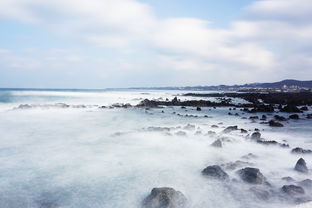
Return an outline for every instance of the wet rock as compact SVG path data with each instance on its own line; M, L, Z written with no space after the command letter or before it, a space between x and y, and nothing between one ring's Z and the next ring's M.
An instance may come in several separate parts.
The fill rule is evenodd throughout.
M187 198L179 191L176 191L175 189L167 187L163 187L161 188L153 188L150 194L144 199L142 204L144 208L181 208L186 207Z
M196 111L201 111L201 109L202 108L198 107L197 106Z
M299 115L297 114L293 114L289 116L289 120L290 119L298 120L299 119Z
M263 184L265 182L265 178L262 173L261 173L259 169L255 168L254 168L246 167L248 168L241 169L238 171L237 172L241 179L246 182L248 183L255 184Z
M211 146L215 147L222 148L222 141L219 139L218 139L212 143Z
M308 111L308 107L306 106L304 106L299 109L302 111Z
M186 130L195 130L196 126L195 128L195 125L188 124L184 127L182 127Z
M269 200L270 196L270 192L262 188L256 187L252 187L249 189L258 199L266 201Z
M256 132L252 133L253 134L249 137L252 139L257 140L261 138L261 133L259 132Z
M238 130L238 126L231 126L227 127L227 128L223 130L223 133L230 133L230 132Z
M300 148L301 147L297 147L293 149L292 150L291 152L293 153L302 154L312 154L312 150Z
M212 125L211 128L218 128L218 126L216 125Z
M303 158L300 158L297 162L294 169L299 172L304 173L308 173L308 169L305 161Z
M266 115L262 115L261 119L259 120L267 120L267 116Z
M244 129L241 129L241 133L248 133L248 131Z
M277 115L274 116L275 120L280 121L286 121L287 119L285 117Z
M308 119L312 119L312 114L309 114L305 117Z
M287 105L280 110L281 112L294 113L302 113L302 112L297 106L288 104L289 105Z
M284 125L280 123L273 120L270 120L269 122L269 126L274 127L283 127Z
M310 179L306 179L304 180L303 180L297 183L299 184L299 185L309 189L312 189L312 180Z
M202 172L203 175L206 176L216 179L223 180L225 180L229 178L228 174L224 171L223 170L220 166L216 165L211 165L213 166L209 166L205 168Z
M301 195L305 193L304 189L302 187L294 185L284 185L281 189L283 192L289 195L293 196L297 195Z
M259 117L257 116L250 116L249 119L256 120L254 119L259 119Z

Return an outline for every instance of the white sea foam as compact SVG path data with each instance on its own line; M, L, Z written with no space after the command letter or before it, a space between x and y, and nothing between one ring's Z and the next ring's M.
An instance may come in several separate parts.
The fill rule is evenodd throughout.
M25 110L8 110L5 106L0 113L0 186L0 208L40 207L93 208L130 208L139 207L142 200L153 187L169 186L181 191L187 197L190 208L216 207L223 208L267 207L271 208L289 206L291 202L275 199L266 203L257 199L247 190L252 186L241 182L224 183L203 177L200 172L207 166L242 160L251 163L261 171L276 190L288 183L280 179L288 175L298 181L311 178L311 174L305 175L295 172L293 168L300 155L291 154L290 149L277 146L268 146L255 143L245 138L247 136L238 131L222 135L222 131L226 126L236 125L252 132L254 128L259 128L264 139L289 143L293 147L300 146L312 150L311 135L311 127L307 127L310 121L304 120L288 123L284 128L276 129L234 116L227 116L228 108L204 108L199 112L192 108L170 108L146 110L133 108L127 109L73 108L33 108ZM127 101L122 103L139 103L135 98L172 98L179 92L150 92L144 93L135 91L133 92L116 92L73 95L62 94L67 98L56 98L48 92L24 99L21 103L30 103L53 104L59 101L68 104L95 104L99 105ZM222 148L215 148L210 145L217 138L226 138ZM181 114L208 115L210 118L195 118L178 116L172 113L177 112ZM147 127L171 127L168 134L161 131L153 131ZM312 156L305 154L304 158L311 169L312 166ZM238 179L235 171L226 170L231 178ZM257 158L245 159L241 157L252 152ZM7 105L17 107L22 101L18 100ZM205 135L209 131L215 131L217 135L212 137ZM187 136L177 136L176 131L184 131ZM195 125L195 128L182 128L188 124ZM219 128L210 128L214 124L218 124ZM195 131L202 131L201 135L195 135ZM46 94L55 98L46 98ZM29 92L22 92L23 96Z

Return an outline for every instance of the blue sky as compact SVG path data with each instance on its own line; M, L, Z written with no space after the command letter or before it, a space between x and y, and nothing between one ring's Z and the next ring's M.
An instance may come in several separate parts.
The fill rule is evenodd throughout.
M233 84L274 81L289 78L306 80L312 78L312 2L308 0L238 0L234 1L216 0L88 0L1 0L0 7L0 87L76 88L136 87L141 86L171 86Z

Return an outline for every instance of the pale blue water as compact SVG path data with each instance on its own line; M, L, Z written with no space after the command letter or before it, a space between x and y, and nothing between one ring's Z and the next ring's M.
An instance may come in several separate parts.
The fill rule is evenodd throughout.
M251 160L253 166L259 168L276 189L285 184L280 177L291 176L297 180L311 178L311 174L304 175L293 172L293 166L300 156L290 154L290 149L256 144L245 139L246 135L236 132L226 135L222 135L222 130L228 125L236 125L247 130L260 129L263 137L267 139L274 139L280 142L284 140L293 147L299 146L312 149L312 128L311 121L303 119L286 123L284 128L275 129L233 116L227 116L228 108L204 108L199 112L192 108L182 109L178 107L148 110L135 108L123 109L99 109L103 105L107 106L116 103L127 103L136 104L146 98L152 99L171 98L184 92L177 91L104 90L0 90L0 208L38 207L95 208L130 208L139 207L142 200L153 187L170 186L183 192L188 199L190 208L214 207L225 208L270 207L287 207L288 203L275 200L268 202L259 201L248 191L250 185L238 183L225 184L202 177L200 171L208 165L219 164L241 160L241 156L252 153L259 157ZM218 137L228 137L222 149L216 149L209 145ZM145 131L150 127L172 127L168 133ZM172 112L200 116L197 118L178 116ZM303 157L311 169L312 157L308 155ZM215 131L217 136L211 137L205 135L210 130ZM32 108L17 108L22 104L30 104ZM183 129L188 124L195 125L195 129ZM233 178L237 178L234 170L227 173ZM186 136L174 135L179 131L184 131ZM56 103L64 103L70 106L65 108ZM220 128L212 129L212 124L218 124ZM202 130L200 135L194 133Z

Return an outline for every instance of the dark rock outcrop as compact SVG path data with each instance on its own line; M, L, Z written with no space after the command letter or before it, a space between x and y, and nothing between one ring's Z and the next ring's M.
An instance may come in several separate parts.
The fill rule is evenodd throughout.
M274 115L275 120L280 121L286 121L287 119L285 117L277 115Z
M280 110L281 112L294 113L302 113L302 112L297 106L288 104L289 105L287 105Z
M290 119L298 120L299 119L299 115L297 114L293 114L289 116L289 120Z
M208 176L208 177L221 180L225 180L229 178L228 174L219 166L217 165L211 165L213 166L209 166L205 168L202 172L202 173L204 176Z
M238 174L242 180L248 183L255 184L263 184L265 182L265 178L262 173L261 173L259 169L255 168L246 167L248 168L241 169L237 171Z
M308 169L305 161L303 158L300 158L297 162L294 169L299 172L304 173L308 173Z
M145 208L181 208L186 207L187 198L179 191L176 191L175 189L167 187L163 187L161 188L153 188L150 194L143 200L142 207Z

